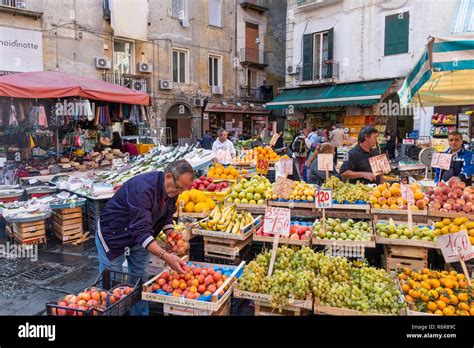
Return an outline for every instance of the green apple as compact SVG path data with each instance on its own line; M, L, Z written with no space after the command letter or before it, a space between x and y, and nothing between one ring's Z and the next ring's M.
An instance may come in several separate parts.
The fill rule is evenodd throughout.
M254 196L253 197L253 193L247 193L245 199L246 197L248 201L253 200Z
M238 204L242 203L240 202L242 201L238 198L235 198L233 202L233 203Z
M262 197L260 193L255 193L254 195L254 199L258 201L258 199L259 201Z
M251 200L249 200L249 204L257 204L257 202L253 199Z
M245 198L243 198L240 203L243 204L248 204L248 200Z
M246 197L246 193L243 191L239 193L238 197L241 199L247 198Z
M264 204L264 200L262 199L261 199L257 201L257 204L261 205Z

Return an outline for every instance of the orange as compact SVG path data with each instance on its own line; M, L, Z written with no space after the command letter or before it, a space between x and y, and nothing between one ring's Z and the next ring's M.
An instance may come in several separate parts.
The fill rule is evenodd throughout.
M438 291L434 290L430 290L429 293L429 295L433 297L434 299L438 299L439 295Z
M431 286L427 281L423 281L421 284L422 287L428 290L431 290Z
M444 285L445 287L451 289L454 287L454 283L451 279L447 278L446 280L445 278Z
M470 307L469 309L469 305L465 302L461 302L458 304L458 308L461 310L465 311L469 311Z
M417 290L410 290L409 293L409 295L415 299L417 299L421 297L421 292Z
M469 311L470 315L473 316L474 316L474 307L471 307Z
M458 294L458 298L460 301L464 301L464 302L468 301L469 297L467 293L460 293Z
M450 308L448 307L443 309L443 314L446 316L450 316L454 315L454 311Z
M438 309L439 310L434 311L435 316L436 315L440 315L443 316L443 312L442 311Z
M454 293L452 289L446 288L445 287L445 292L449 295L453 295Z
M409 285L405 283L405 284L402 285L402 290L406 293L411 289Z
M459 303L458 297L455 295L450 295L450 302L455 305Z
M433 312L437 310L438 307L437 306L435 302L428 302L427 307L427 309Z
M405 295L405 298L407 302L414 302L414 299L409 295ZM474 308L472 308L473 309L474 311Z
M449 304L450 303L450 299L447 297L443 295L438 298L446 304Z
M438 300L437 302L436 300L436 304L438 308L438 309L442 310L447 307L446 303L440 300Z
M432 279L430 280L432 288L438 288L440 285L440 283L438 279Z
M404 280L408 277L403 273L400 273L399 275L398 273L398 277L400 280Z
M387 199L391 197L392 195L390 191L388 190L384 190L382 193L383 197L387 198Z

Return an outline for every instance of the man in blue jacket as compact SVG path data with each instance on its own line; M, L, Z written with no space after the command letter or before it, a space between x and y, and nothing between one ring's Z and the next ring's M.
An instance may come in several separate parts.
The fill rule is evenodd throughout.
M121 271L123 262L127 260L129 272L141 276L146 282L150 253L154 254L166 262L171 268L179 273L184 273L185 262L175 255L167 252L154 240L159 232L163 231L168 234L173 231L173 224L172 217L176 210L176 201L179 194L191 187L194 173L192 167L187 161L182 160L171 163L163 172L153 172L139 175L127 181L107 204L101 214L96 235L96 243L99 259L99 273L106 269ZM135 314L147 315L149 310L146 302L142 301L133 309Z
M462 134L457 131L453 131L448 134L449 149L444 153L453 154L449 170L436 169L435 180L436 184L440 181L447 181L453 177L458 177L469 186L472 184L472 176L474 173L474 166L472 161L473 153L464 148Z

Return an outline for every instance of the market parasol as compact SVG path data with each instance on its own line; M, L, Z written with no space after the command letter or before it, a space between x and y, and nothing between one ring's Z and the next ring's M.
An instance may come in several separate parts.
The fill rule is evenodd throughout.
M402 107L406 107L410 102L415 103L419 103L423 106L454 105L469 105L473 103L474 97L474 34L466 34L446 37L430 37L427 46L420 59L413 69L408 75L398 93Z

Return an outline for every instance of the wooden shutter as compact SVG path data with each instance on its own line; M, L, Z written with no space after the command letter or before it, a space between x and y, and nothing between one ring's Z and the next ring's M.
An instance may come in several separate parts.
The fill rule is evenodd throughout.
M303 80L312 80L313 78L313 34L305 34L303 37Z
M409 46L409 12L405 12L398 16L397 17L397 31L398 35L397 40L397 53L404 53L408 52Z
M404 53L408 52L409 44L409 12L402 13L385 17L385 36L384 55L390 55L395 54Z
M384 55L389 55L396 54L397 48L397 34L396 30L397 22L396 24L397 15L393 15L391 16L386 16L385 19L385 36Z
M333 50L334 42L334 28L330 28L328 32L328 56L327 60L330 62L327 67L327 78L332 78L333 72L333 62L334 48Z

